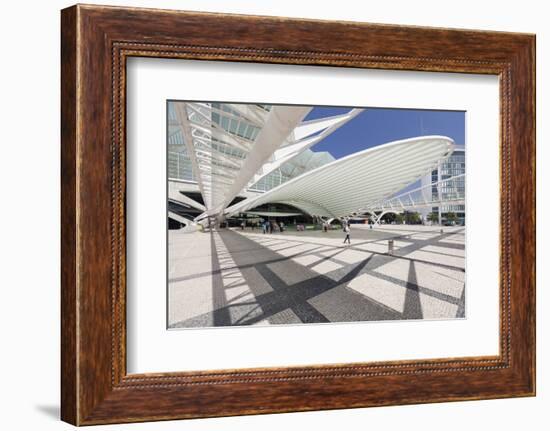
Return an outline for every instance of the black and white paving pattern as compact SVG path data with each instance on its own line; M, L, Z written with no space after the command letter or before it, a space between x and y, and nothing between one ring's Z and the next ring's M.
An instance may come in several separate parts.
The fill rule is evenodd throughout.
M451 319L465 317L465 227L381 226L371 229L363 225L351 225L351 245L343 245L344 233L340 230L325 232L315 231L263 234L257 230L237 230L223 229L206 232L184 233L180 231L169 231L168 313L169 328L178 328L372 321L415 319ZM388 239L394 240L394 253L388 254Z

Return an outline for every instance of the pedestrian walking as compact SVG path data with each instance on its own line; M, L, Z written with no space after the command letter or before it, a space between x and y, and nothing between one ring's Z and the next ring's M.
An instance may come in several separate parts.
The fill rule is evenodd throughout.
M261 223L262 227L263 234L265 234L267 229L266 224L266 222L264 221Z
M350 228L348 223L346 223L344 227L345 238L343 243L345 244L347 241L349 245L351 245L350 238Z
M245 223L244 219L241 223L241 230L243 231L245 227Z
M282 220L280 223L280 228L281 234L284 230L284 223Z

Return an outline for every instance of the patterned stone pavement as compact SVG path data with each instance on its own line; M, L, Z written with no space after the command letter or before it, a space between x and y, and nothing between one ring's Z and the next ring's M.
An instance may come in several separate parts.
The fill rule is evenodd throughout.
M414 319L447 319L464 317L465 253L463 227L444 228L420 226L382 226L371 230L361 225L352 225L352 245L342 245L344 234L340 231L291 232L266 234L256 231L225 230L189 233L171 230L169 236L168 315L170 328L370 321ZM388 239L394 239L394 255L388 255Z

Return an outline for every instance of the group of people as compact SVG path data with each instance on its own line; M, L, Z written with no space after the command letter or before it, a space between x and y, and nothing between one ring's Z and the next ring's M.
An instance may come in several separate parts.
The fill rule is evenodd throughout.
M274 231L284 232L285 227L284 222L270 221L265 220L262 224L262 230L264 234L269 233L271 234Z
M280 232L284 232L285 228L284 222L270 221L266 220L259 222L253 222L251 225L252 230L261 226L262 231L265 235L267 233ZM246 221L244 220L240 223L241 230L244 230L247 225Z
M269 220L265 220L261 222L256 222L252 224L252 229L261 226L263 234L277 232L284 232L285 228L284 222L278 222L274 220L270 221ZM351 245L350 232L350 224L348 220L344 219L342 222L342 226L345 236L343 244ZM322 226L323 231L326 232L329 230L329 224L325 221ZM246 226L246 221L243 220L240 226L243 231ZM297 230L299 230L298 225L297 224ZM304 230L302 225L302 230Z

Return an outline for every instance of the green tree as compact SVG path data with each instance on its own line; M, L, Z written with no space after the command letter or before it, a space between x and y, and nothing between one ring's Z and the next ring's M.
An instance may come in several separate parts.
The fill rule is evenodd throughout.
M402 214L396 214L395 219L396 224L403 224L404 219L405 221L405 216Z
M446 215L447 222L448 221L452 222L456 223L456 222L458 219L458 217L456 213L454 212L448 212Z
M418 224L421 222L421 218L419 213L417 212L406 212L405 215L405 219L408 225L409 224Z
M394 213L386 213L382 218L386 223L390 224L396 221L396 214Z
M439 216L437 212L430 212L427 216L427 220L433 223L438 223L439 221Z

